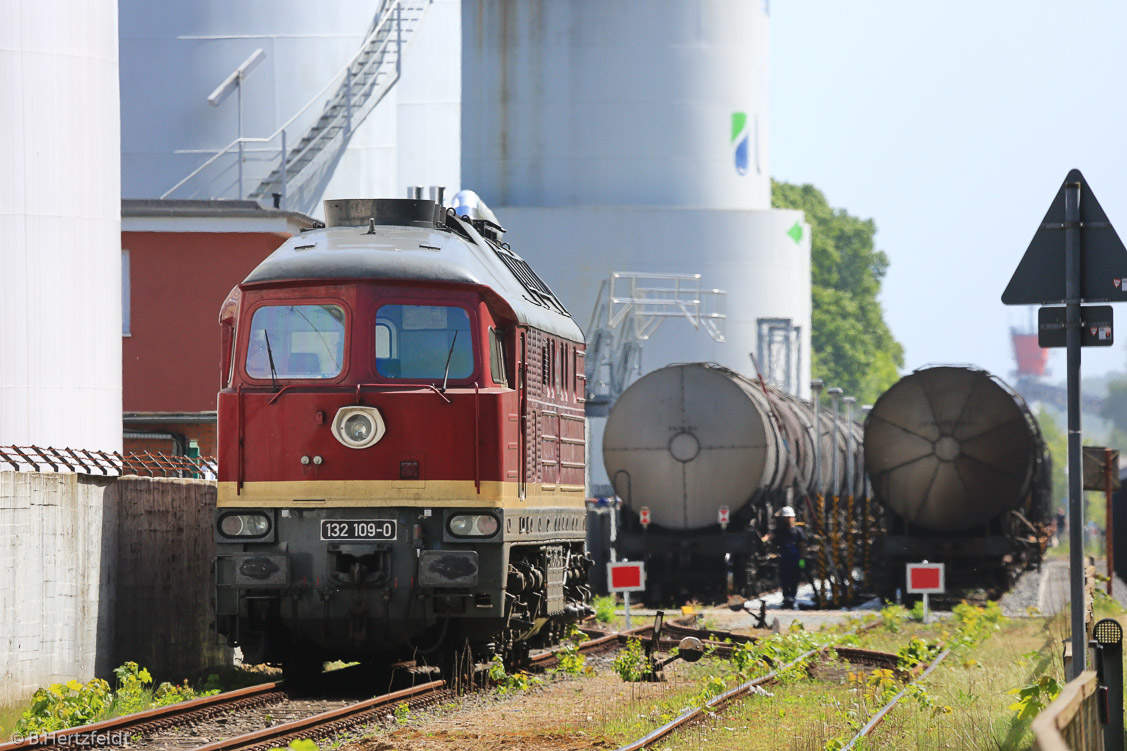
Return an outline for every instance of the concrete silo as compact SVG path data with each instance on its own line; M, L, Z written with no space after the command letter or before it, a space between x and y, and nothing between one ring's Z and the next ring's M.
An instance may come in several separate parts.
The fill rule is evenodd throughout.
M6 2L0 34L0 211L6 235L0 254L0 445L35 445L109 451L121 450L121 280L117 6L115 0L45 3L35 0Z
M774 384L801 396L808 395L810 367L810 232L801 212L771 209L768 162L767 3L738 0L664 0L642 3L595 0L463 0L462 184L477 191L496 213L511 239L586 328L603 283L615 272L700 276L701 286L726 290L723 338L695 329L691 316L669 317L643 347L643 373L673 362L714 361L739 372L752 373L751 352ZM601 423L591 422L592 484L598 493ZM667 278L640 282L653 300L675 298ZM631 298L629 283L615 296Z

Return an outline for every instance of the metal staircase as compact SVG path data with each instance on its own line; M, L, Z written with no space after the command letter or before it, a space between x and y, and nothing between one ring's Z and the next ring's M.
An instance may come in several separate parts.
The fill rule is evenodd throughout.
M264 138L239 138L221 150L164 194L161 198L176 197L246 197L300 211L310 211L322 191L353 133L398 81L405 52L433 0L384 0L358 52L309 102L274 133ZM247 197L242 187L247 184L257 184ZM303 133L295 146L290 139L294 133ZM322 102L319 112L315 106Z
M650 338L668 318L685 318L696 330L702 330L717 342L725 342L726 314L726 291L701 288L701 274L670 274L635 272L616 272L601 284L589 327L586 360L587 386L585 408L588 417L606 417L611 406L642 370L642 343Z

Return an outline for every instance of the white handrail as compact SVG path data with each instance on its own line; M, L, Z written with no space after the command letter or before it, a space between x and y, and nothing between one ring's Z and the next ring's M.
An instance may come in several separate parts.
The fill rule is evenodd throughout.
M269 143L276 139L291 125L321 99L322 95L337 83L339 78L345 75L356 61L363 55L371 41L391 18L394 10L402 8L402 0L395 0L387 6L386 11L373 29L365 38L356 54L300 109L271 135L267 137L245 137L237 138L160 196L161 199L165 199L221 157L230 152L241 143Z

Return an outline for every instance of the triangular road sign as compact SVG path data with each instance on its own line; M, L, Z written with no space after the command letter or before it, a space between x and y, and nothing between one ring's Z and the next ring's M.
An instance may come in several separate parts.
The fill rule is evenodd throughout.
M1002 302L1009 305L1062 303L1066 300L1065 231L1065 186L1070 183L1080 183L1080 202L1081 302L1127 301L1127 251L1080 171L1072 169L1056 195L1002 296Z

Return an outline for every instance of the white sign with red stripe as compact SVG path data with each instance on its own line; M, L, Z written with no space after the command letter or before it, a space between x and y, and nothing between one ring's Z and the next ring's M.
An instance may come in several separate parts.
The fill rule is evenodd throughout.
M907 564L907 592L911 594L937 594L945 592L945 564L923 562L925 563Z
M628 561L626 562L614 562L608 563L608 588L610 592L624 592L645 591L645 569L644 562L636 561Z
M648 507L644 506L639 510L639 521L642 526L648 526L650 523L650 511Z
M723 505L718 508L718 523L723 526L728 524L730 515L728 506Z

